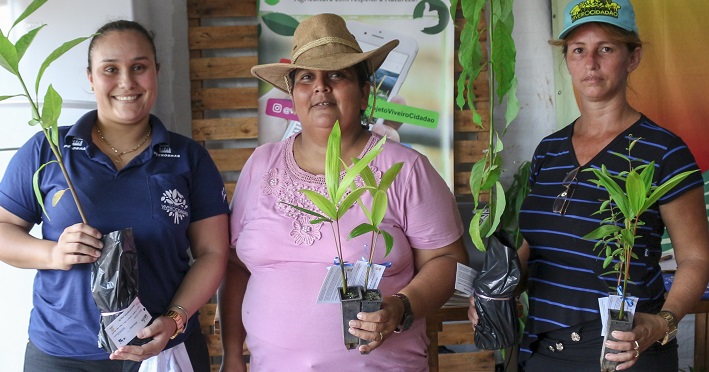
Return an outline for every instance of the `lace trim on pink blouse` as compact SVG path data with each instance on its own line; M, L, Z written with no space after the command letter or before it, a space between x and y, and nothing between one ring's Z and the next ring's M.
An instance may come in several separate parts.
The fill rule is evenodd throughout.
M275 207L278 212L292 220L292 227L290 235L296 245L313 245L316 240L320 240L322 236L321 229L330 229L324 223L314 224L309 222L316 217L295 209L287 203L311 210L320 211L300 190L305 189L315 191L327 197L327 191L324 175L315 175L302 170L297 164L293 155L293 149L294 139L298 136L292 136L285 141L282 154L287 169L280 169L274 168L267 171L263 177L260 188L263 195L273 195ZM359 157L370 151L381 137L373 133ZM376 180L380 181L382 172L374 166L370 165ZM359 176L354 181L359 186L364 183ZM344 171L339 177L344 177ZM359 207L355 204L352 208Z

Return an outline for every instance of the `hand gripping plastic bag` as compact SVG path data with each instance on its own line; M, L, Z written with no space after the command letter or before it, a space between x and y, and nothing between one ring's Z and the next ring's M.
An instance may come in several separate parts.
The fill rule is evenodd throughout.
M514 293L521 277L520 263L516 251L510 243L505 233L497 232L489 238L482 268L476 277L473 283L476 310L479 317L478 323L475 327L474 343L478 349L496 350L512 346L517 342L520 330Z
M118 348L110 338L106 331L107 326L121 314L135 299L138 295L138 259L132 229L124 229L104 234L102 240L104 244L100 258L92 264L91 279L91 289L94 300L101 313L98 337L98 346L110 354ZM135 338L128 344L141 344L148 341Z

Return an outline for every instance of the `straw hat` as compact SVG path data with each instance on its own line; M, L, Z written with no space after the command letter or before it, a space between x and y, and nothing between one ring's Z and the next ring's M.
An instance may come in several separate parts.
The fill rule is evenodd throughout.
M345 21L340 16L333 14L319 14L306 19L295 29L291 59L291 63L273 63L254 66L250 71L253 75L281 90L288 93L288 74L295 69L324 70L330 71L345 69L367 60L370 75L380 67L388 55L398 44L398 40L393 40L378 48L368 52L363 52L356 40L346 27Z

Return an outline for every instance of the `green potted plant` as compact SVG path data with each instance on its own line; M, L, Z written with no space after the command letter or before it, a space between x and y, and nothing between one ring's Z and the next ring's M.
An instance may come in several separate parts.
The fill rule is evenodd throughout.
M361 309L365 291L362 286L347 286L347 273L343 256L343 244L339 220L357 201L369 221L356 227L350 235L350 239L371 232L373 241L370 251L369 267L374 253L374 244L378 235L383 234L388 253L393 245L393 239L389 233L378 228L385 214L387 202L386 192L401 168L401 162L385 173L378 185L368 166L381 151L386 138L382 138L362 159L353 159L352 165L347 167L341 157L341 130L337 121L329 135L326 154L325 178L328 197L324 196L314 191L305 189L300 190L320 211L312 210L289 204L288 205L314 217L310 224L326 223L330 224L334 237L342 285L339 292L343 316L343 334L345 346L352 349L366 342L348 333L350 320L356 319L356 314L361 311L377 311L380 305L366 305L368 309ZM369 209L359 198L369 190L373 196L372 205ZM360 175L366 185L357 187L354 181ZM340 179L340 171L344 165L345 175ZM377 300L381 303L381 294ZM369 269L366 276L367 280L369 276Z
M609 198L603 201L595 214L604 214L608 216L602 220L600 226L582 238L597 241L595 247L600 249L599 255L605 254L603 269L612 265L612 270L608 273L617 273L617 291L621 298L619 309L609 309L606 339L617 340L611 336L612 330L628 331L632 329L634 313L626 311L626 298L631 295L627 291L627 285L630 280L630 262L637 257L633 250L638 233L638 227L643 225L642 214L664 195L687 177L694 171L688 171L678 174L659 185L653 185L655 167L654 161L646 164L634 165L630 157L630 152L640 138L632 138L628 148L628 155L616 154L628 163L628 170L614 175L603 165L600 169L594 168L583 170L593 172L596 178L589 181L607 190ZM601 355L601 371L615 371L618 362L610 361L603 357L607 353L604 345ZM607 352L618 352L609 348Z

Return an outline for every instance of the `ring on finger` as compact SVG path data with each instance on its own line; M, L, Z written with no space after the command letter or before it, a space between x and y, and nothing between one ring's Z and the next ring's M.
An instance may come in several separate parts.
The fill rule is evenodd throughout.
M640 353L638 349L634 349L635 353L634 359L635 358L637 359L639 357Z
M383 333L381 332L379 332L380 339L379 340L379 341L383 341L384 337Z
M637 340L634 341L635 347L634 345L634 350L638 351L639 349L639 344Z

